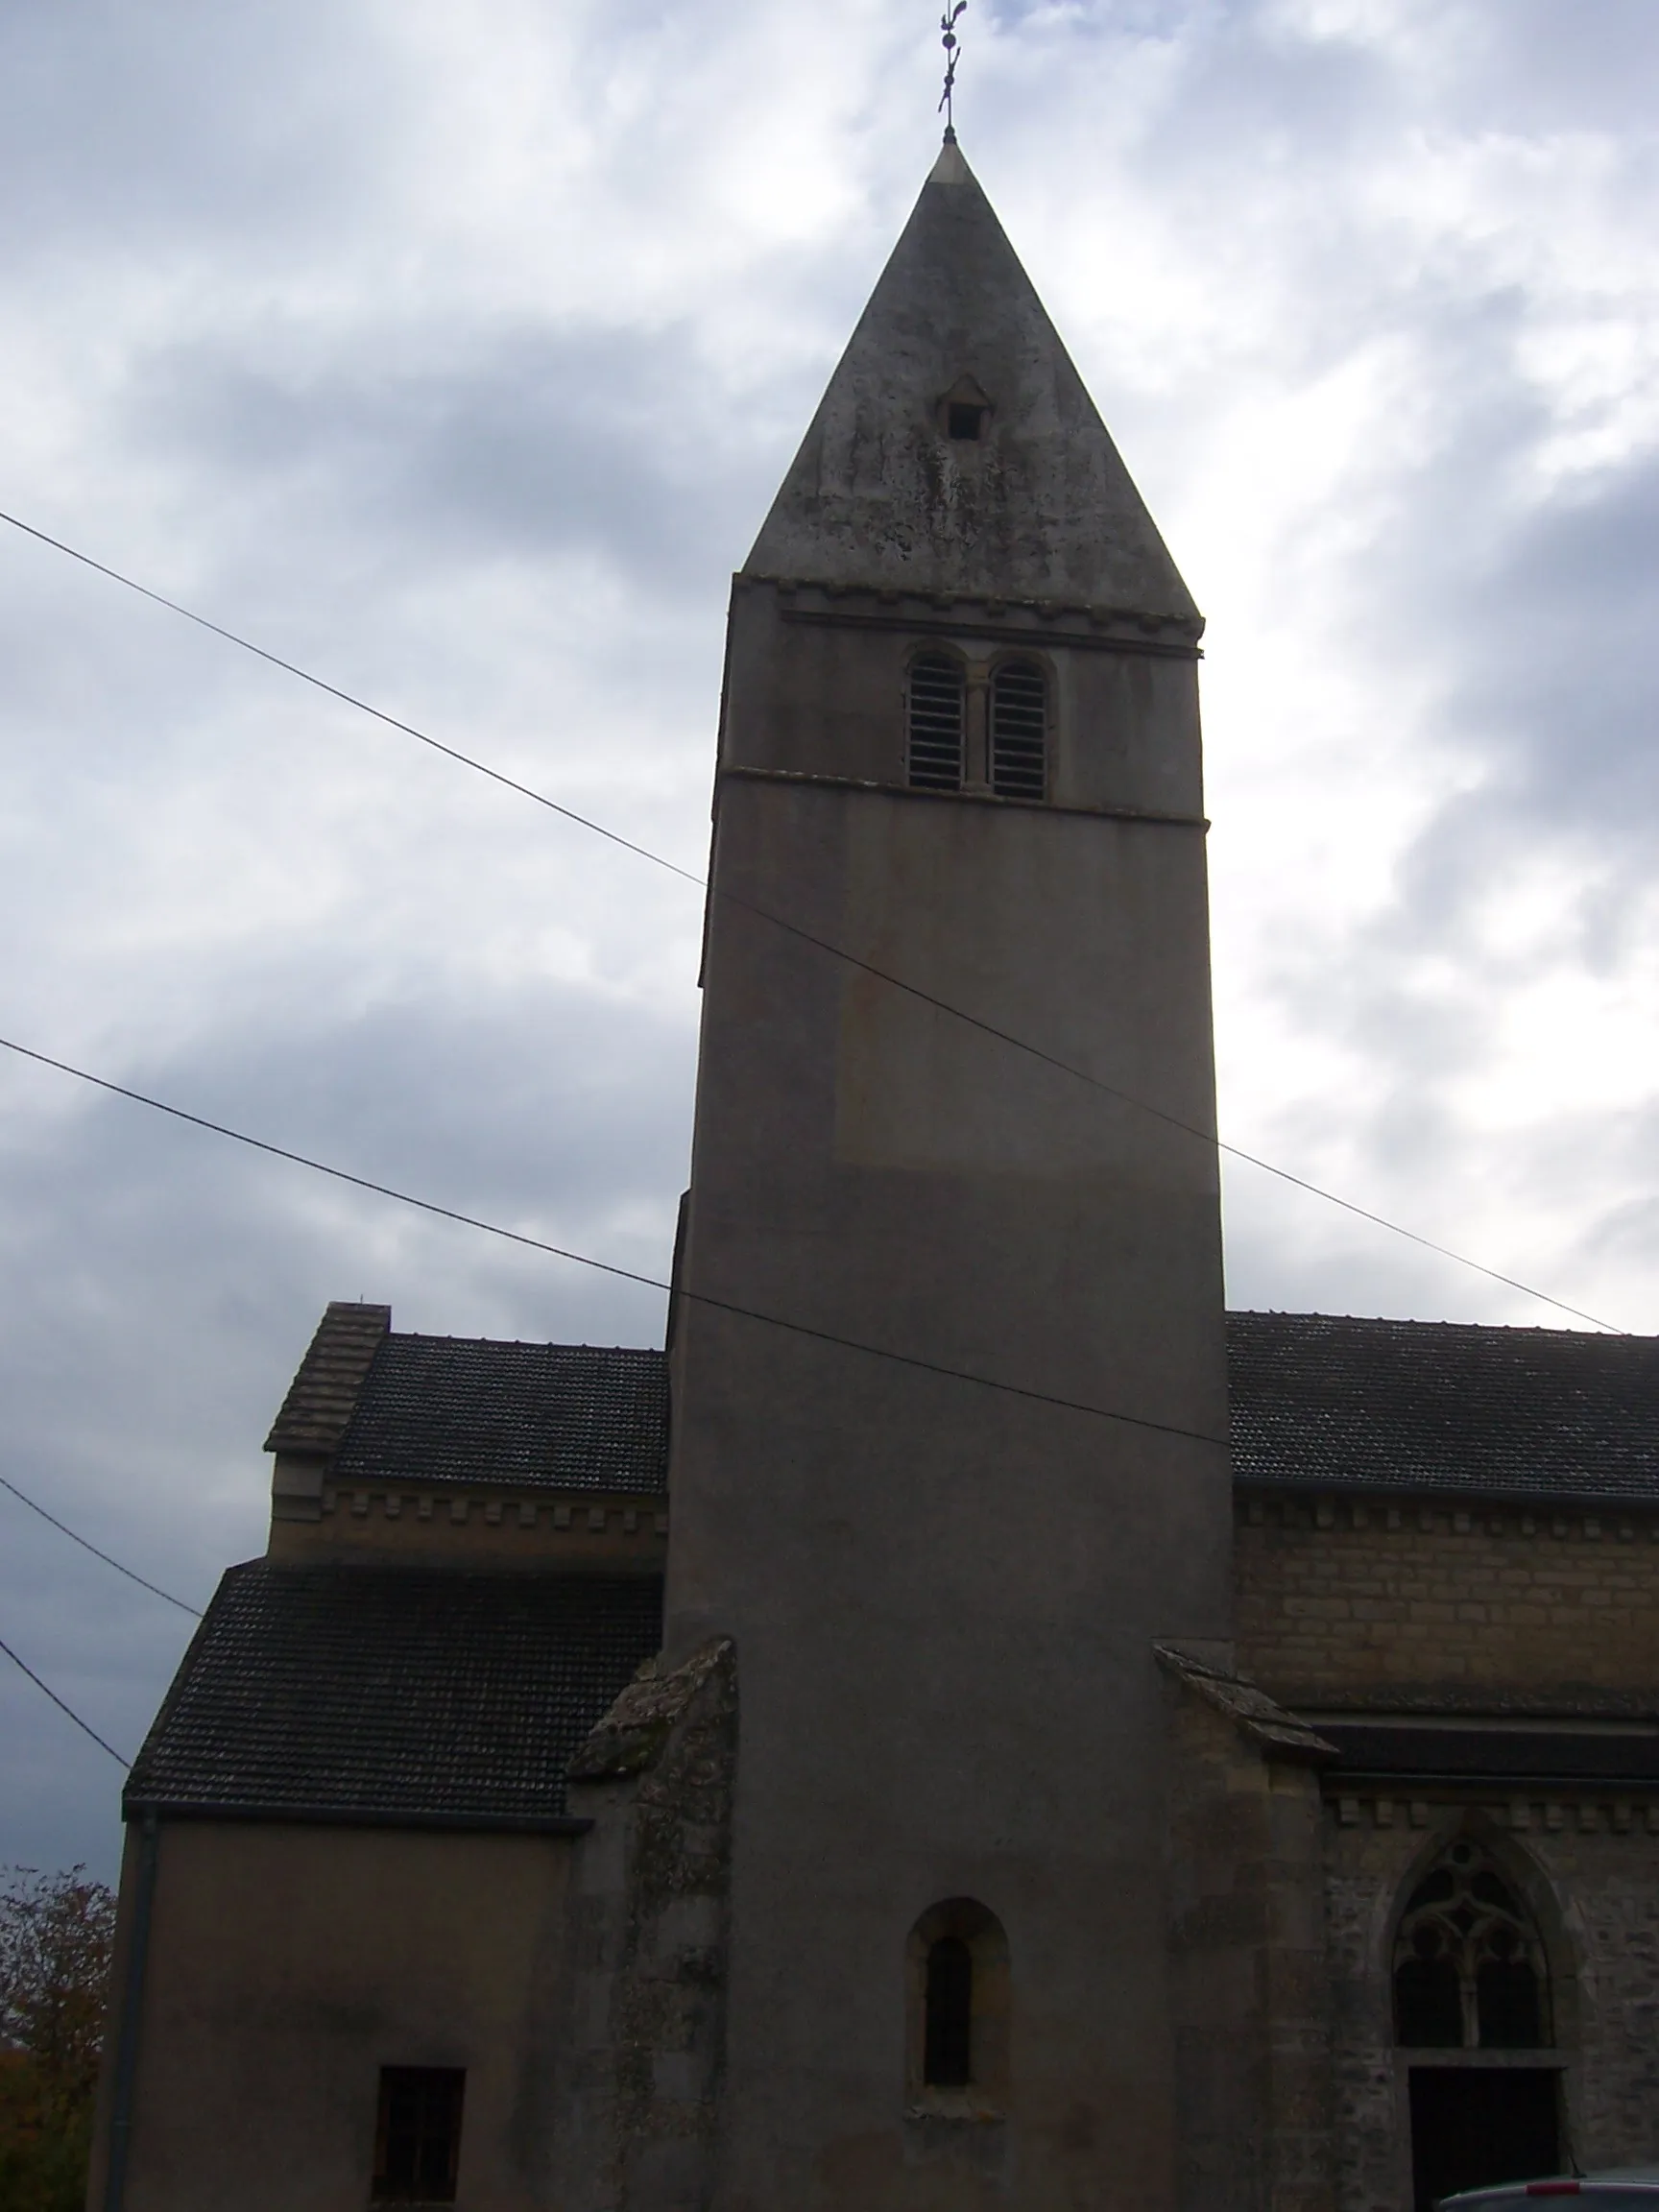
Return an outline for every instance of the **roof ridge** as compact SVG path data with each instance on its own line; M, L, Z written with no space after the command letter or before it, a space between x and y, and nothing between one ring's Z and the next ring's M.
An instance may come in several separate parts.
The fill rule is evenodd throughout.
M388 1332L390 1340L397 1343L418 1342L421 1343L473 1346L538 1351L565 1351L613 1354L618 1353L637 1357L666 1358L663 1347L571 1343L566 1341L476 1336L416 1331Z
M1648 1342L1654 1340L1640 1333L1558 1327L1552 1324L1493 1323L1382 1315L1363 1315L1277 1309L1227 1308L1224 1315L1227 1321L1267 1320L1333 1324L1368 1328L1488 1335L1497 1334L1569 1341Z

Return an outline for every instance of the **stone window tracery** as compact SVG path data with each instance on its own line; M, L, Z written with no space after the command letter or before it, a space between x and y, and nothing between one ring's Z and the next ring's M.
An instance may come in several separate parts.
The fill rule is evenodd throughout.
M1396 2041L1409 2048L1521 2049L1545 2047L1551 2042L1547 1961L1536 1928L1518 1893L1479 1845L1466 1840L1453 1844L1411 1892L1396 1936L1393 1966Z

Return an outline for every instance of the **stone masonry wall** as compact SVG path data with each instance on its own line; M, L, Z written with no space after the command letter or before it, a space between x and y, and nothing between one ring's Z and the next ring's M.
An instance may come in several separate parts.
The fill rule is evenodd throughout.
M1580 1690L1647 1695L1659 1684L1659 1515L1404 1501L1379 1503L1340 1497L1245 1496L1239 1500L1235 1538L1239 1671L1291 1704L1407 1684L1570 1698Z
M736 1743L736 1673L732 1645L718 1641L702 1647L675 1670L648 1661L579 1751L570 1769L570 1809L594 1823L578 1849L570 1892L567 2006L557 2084L553 2198L567 2212L706 2212L712 2187L715 2128L723 2065L732 1797Z
M1293 1726L1252 1689L1162 1652L1170 1682L1169 1929L1179 2139L1178 2203L1182 2212L1332 2212L1328 2096L1330 2060L1320 1873L1321 1810L1311 1734L1293 1742Z
M1393 2044L1388 1961L1400 1903L1426 1864L1460 1833L1478 1837L1492 1848L1534 1911L1550 1958L1556 2049L1563 2062L1568 2142L1587 2170L1659 2159L1659 1839L1643 1804L1590 1798L1484 1807L1347 1799L1327 1808L1327 1935L1334 2036L1334 2083L1339 2212L1399 2212L1411 2201L1406 2064Z

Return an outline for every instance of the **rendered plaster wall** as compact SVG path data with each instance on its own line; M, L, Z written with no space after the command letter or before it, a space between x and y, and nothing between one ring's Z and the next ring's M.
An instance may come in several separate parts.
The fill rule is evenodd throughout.
M1334 2081L1338 2203L1342 2212L1396 2212L1410 2200L1410 2157L1405 2061L1394 2048L1389 1970L1394 1927L1405 1897L1441 1848L1465 1832L1486 1842L1533 1911L1550 1958L1556 2055L1563 2060L1564 2104L1570 2149L1586 2170L1659 2159L1659 1840L1642 1808L1612 1799L1527 1802L1517 1815L1509 1808L1363 1801L1326 1814L1327 1908L1334 2044Z
M390 2064L466 2069L459 2202L470 2212L530 2212L546 2204L548 2103L569 1841L544 1838L186 1821L162 1824L138 2056L126 2212L362 2212L370 2199L380 2066ZM102 2205L102 2146L88 2202Z
M1659 1680L1659 1518L1620 1511L1464 1504L1257 1495L1240 1501L1237 1513L1236 1570L1239 1670L1292 1704L1403 1685L1559 1696L1583 1688L1648 1696Z
M783 635L733 661L728 731L795 730L787 756L750 771L733 733L720 785L696 1135L682 1278L689 1290L843 1338L1190 1432L1125 1425L784 1331L686 1299L676 1318L668 1652L733 1636L744 1682L733 1853L733 1947L718 2212L1070 2209L1112 2186L1148 2212L1173 2205L1177 2149L1161 1802L1166 1725L1152 1642L1229 1635L1230 1527L1216 1171L1208 1144L845 965L761 917L772 913L1066 1058L1201 1130L1213 1118L1206 901L1192 662L1160 664L1125 729L1062 709L1055 777L1126 802L1123 815L827 782L851 757L816 689L851 686L897 774L902 706L889 633L850 623L806 661ZM904 1997L907 1937L930 1907L972 1898L999 1920L1009 1955L1009 2100L990 2118L907 2112ZM1058 664L1076 649L1056 634L1045 647L1060 702L1083 695ZM1154 787L1179 822L1131 816Z
M1049 759L1050 799L1059 805L1118 807L1198 818L1202 807L1193 649L1173 637L1103 635L1076 619L1069 626L1026 611L965 606L945 617L927 598L837 592L738 576L733 584L721 762L724 768L835 776L904 789L906 781L906 686L909 662L918 651L943 651L961 660L969 682L967 781L984 784L982 701L976 688L1002 659L1035 660L1047 675L1056 741Z

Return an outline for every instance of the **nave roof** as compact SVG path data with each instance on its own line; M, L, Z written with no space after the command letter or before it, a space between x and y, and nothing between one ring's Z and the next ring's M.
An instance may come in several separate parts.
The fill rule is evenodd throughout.
M1569 1331L1239 1310L1226 1316L1234 1474L1239 1483L1401 1494L1426 1492L1659 1503L1659 1338ZM666 1487L669 1412L666 1358L659 1349L546 1345L393 1334L386 1308L330 1307L272 1434L272 1448L329 1449L329 1479L346 1488L406 1481L660 1494ZM327 1421L308 1413L305 1384L309 1370L321 1376ZM343 1394L338 1377L354 1357L360 1372L354 1395ZM384 1316L368 1344L363 1315Z

